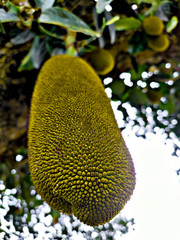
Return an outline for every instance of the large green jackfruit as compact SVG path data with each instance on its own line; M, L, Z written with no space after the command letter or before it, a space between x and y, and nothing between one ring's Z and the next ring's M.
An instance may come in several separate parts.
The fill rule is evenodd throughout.
M47 61L42 68L38 77L33 94L31 106L28 137L28 149L30 170L32 179L37 191L50 206L58 211L68 214L73 214L81 221L88 225L95 226L106 223L114 217L124 206L129 199L133 191L135 184L135 174L132 160L116 122L110 103L100 79L91 67L83 60L78 57L72 57L64 55L58 55Z

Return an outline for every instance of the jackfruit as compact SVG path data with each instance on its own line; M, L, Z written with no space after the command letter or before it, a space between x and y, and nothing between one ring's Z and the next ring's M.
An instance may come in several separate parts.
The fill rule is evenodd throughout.
M41 196L51 207L60 212L67 214L73 214L81 221L88 225L95 226L109 222L123 208L133 192L135 185L135 175L134 166L129 152L122 137L114 116L110 103L100 79L91 67L81 58L64 55L57 55L48 60L42 68L39 75L33 92L30 115L28 135L28 154L30 171L32 180L37 191Z
M168 49L170 42L168 36L164 34L163 34L159 36L154 38L148 38L147 41L149 47L158 52L162 52Z
M90 53L90 56L89 61L91 65L97 73L101 75L105 75L112 71L113 67L114 69L115 62L113 57L107 50L103 49L99 48L101 49L97 49Z
M161 35L164 29L164 25L162 21L159 17L155 16L150 16L146 18L145 18L143 22L143 27L145 31L148 35L155 36Z

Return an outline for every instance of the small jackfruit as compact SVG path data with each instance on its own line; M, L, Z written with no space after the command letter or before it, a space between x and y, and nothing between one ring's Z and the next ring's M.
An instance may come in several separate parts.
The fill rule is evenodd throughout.
M122 137L114 116L110 103L100 79L94 71L85 61L78 57L73 57L65 55L59 55L52 58L45 63L41 70L36 83L32 98L28 134L28 154L31 177L37 191L50 206L60 212L67 214L73 214L81 221L88 225L95 226L109 222L123 208L133 192L135 185L135 173L133 163L129 152Z
M151 38L148 38L147 41L149 47L158 52L162 52L168 49L170 42L168 36L164 34L163 34L159 36L154 38L155 37Z
M146 18L145 18L143 22L143 27L145 31L148 35L154 36L158 36L158 35L162 34L162 33L164 29L164 25L162 21L159 17L155 16L150 16Z
M101 49L97 49L90 53L90 57L89 60L91 65L97 73L101 75L105 75L112 71L113 67L114 69L115 62L113 57L107 50L103 49L99 48Z

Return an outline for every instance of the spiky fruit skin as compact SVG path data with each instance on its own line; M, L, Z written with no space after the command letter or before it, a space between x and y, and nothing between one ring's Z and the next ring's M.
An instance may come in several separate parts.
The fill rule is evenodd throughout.
M154 36L158 36L158 35L162 34L162 33L164 29L164 25L161 19L156 16L150 16L146 18L145 18L143 22L143 27L145 31L148 35Z
M107 50L103 49L99 48L101 49L97 49L90 53L90 63L96 72L101 75L105 75L112 71L113 67L114 69L115 62L113 56Z
M170 44L170 42L168 36L164 34L161 34L160 36L153 38L155 37L151 38L148 38L147 41L149 47L158 52L162 52L168 49L168 48Z
M106 223L114 217L124 206L133 192L135 185L135 175L133 163L129 152L122 137L114 116L110 103L100 79L91 67L83 60L77 57L72 57L64 55L58 55L47 61L42 68L38 77L33 94L31 106L28 136L28 150L30 171L32 180L38 192L42 197L50 206L58 211L68 214L73 214L81 221L88 225L95 226Z

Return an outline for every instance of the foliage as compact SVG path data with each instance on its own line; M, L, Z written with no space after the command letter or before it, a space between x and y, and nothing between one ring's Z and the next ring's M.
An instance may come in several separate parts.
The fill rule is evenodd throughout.
M28 116L32 93L38 72L42 65L49 57L59 54L77 55L88 61L91 53L97 48L102 48L108 51L113 57L115 61L115 68L105 76L100 76L106 89L111 89L111 100L119 102L118 108L123 114L124 128L128 123L137 130L136 135L145 137L148 131L154 132L159 128L163 129L168 138L179 138L180 134L180 67L179 63L180 57L180 27L178 23L180 16L180 6L179 1L165 1L153 0L149 1L131 0L106 0L90 1L50 0L46 1L38 0L2 0L0 4L0 87L1 91L0 98L0 151L0 161L1 197L0 204L2 209L6 209L8 213L4 213L4 218L9 222L13 222L16 232L20 235L24 231L24 227L28 225L29 233L35 237L37 233L34 227L38 221L38 208L42 203L35 191L30 180L27 162L27 138ZM151 16L158 16L165 26L162 34L168 38L169 47L160 52L150 46L149 39L154 42L157 36L149 36L143 27L143 20ZM109 224L95 229L97 239L103 239L103 235L109 231L109 239L113 239L113 225ZM64 218L52 210L49 210L53 219L50 225L54 226ZM121 230L116 230L122 233L121 228L124 224L126 232L129 220L121 221L117 224ZM7 240L11 231L0 226L1 234L5 234ZM87 239L91 239L92 229L82 233ZM128 109L130 105L137 115L132 119ZM62 222L61 227L61 234L69 234L67 229ZM179 146L174 144L174 154L178 155ZM31 217L36 215L36 223L31 223ZM75 226L75 231L81 231L81 225ZM58 233L54 233L53 239L60 239ZM4 203L8 198L8 206Z

